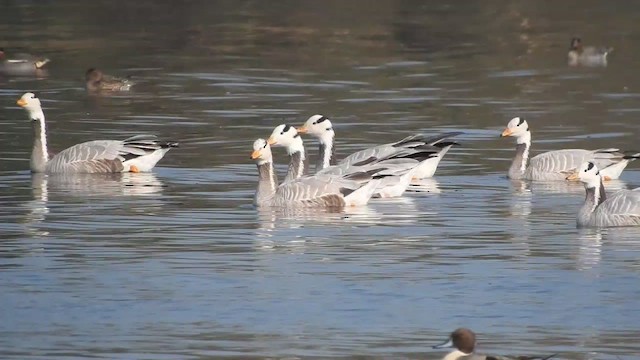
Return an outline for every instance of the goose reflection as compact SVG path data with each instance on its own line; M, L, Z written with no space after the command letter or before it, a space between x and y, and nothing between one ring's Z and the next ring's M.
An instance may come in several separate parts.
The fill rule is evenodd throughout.
M438 181L433 178L426 178L422 179L416 179L412 180L410 186L407 190L408 192L431 193L436 194L440 194L441 192Z
M55 174L51 175L37 174L32 174L32 181L33 189L39 189L39 191L47 194L51 191L57 194L64 194L68 196L84 197L107 196L138 196L153 195L163 190L164 184L152 173L110 173L108 174Z
M520 195L527 193L533 193L566 194L575 194L584 195L584 186L582 183L575 181L538 181L516 180L511 180L512 189L515 195ZM623 180L616 179L605 182L606 189L610 191L616 191L627 188L627 183Z
M588 270L595 267L600 263L602 255L603 233L602 234L603 229L585 229L580 231L578 239L579 244L577 255L576 264L577 270Z
M27 233L34 236L47 236L48 232L37 228L38 224L42 223L50 212L49 203L51 197L62 198L68 197L81 198L93 198L98 197L111 198L121 196L147 196L159 193L164 188L164 184L152 173L81 174L64 174L48 175L40 174L33 174L31 179L33 199L23 204L27 211L23 222Z

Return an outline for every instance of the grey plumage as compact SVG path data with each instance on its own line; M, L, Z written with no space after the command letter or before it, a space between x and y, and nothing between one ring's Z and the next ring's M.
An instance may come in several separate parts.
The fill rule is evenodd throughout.
M579 167L578 171L570 175L569 178L581 180L585 185L586 194L584 203L578 212L577 221L577 227L604 227L627 226L636 226L640 225L640 188L632 190L621 190L607 196L602 180L601 173L594 162L585 162Z
M254 198L254 204L258 206L297 207L342 207L350 205L363 205L371 198L378 180L372 180L371 175L364 181L359 181L339 176L316 175L303 177L286 182L278 186L273 174L274 173L271 149L268 143L263 139L257 139L254 143L254 150L251 157L255 160L258 168L259 178L257 189Z
M508 177L515 180L537 180L542 181L563 180L585 161L592 160L602 169L602 174L607 180L620 178L619 177L630 161L637 159L639 154L632 152L625 152L615 148L591 150L579 149L568 149L551 151L539 154L529 160L529 153L531 145L531 134L527 121L519 117L514 117L508 124L506 129L502 132L502 136L512 136L517 138L516 153L508 171Z
M86 142L69 147L49 159L47 144L45 117L40 104L40 100L32 93L26 93L16 102L27 111L34 127L34 143L30 163L31 171L37 173L106 173L131 171L132 172L146 172L151 170L170 148L179 146L177 142L167 141L161 141L154 135L137 135L121 141L117 140L98 140Z

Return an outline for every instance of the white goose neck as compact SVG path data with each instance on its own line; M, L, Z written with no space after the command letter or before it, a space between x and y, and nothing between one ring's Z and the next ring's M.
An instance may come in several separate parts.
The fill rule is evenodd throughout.
M518 136L516 140L517 144L526 144L530 146L531 142L531 133L528 129L525 133L519 136Z
M301 158L303 161L306 157L305 156L305 151L303 142L300 136L298 134L293 140L289 146L287 146L287 152L290 156L298 152L301 154Z

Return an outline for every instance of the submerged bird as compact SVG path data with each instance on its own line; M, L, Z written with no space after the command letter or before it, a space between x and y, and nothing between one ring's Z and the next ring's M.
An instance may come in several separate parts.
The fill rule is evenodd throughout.
M579 37L574 37L571 41L568 56L568 64L571 66L576 66L580 65L587 66L607 66L607 55L612 52L613 48L587 46L583 46L582 41Z
M557 355L555 354L544 357L522 356L498 356L480 355L475 353L476 339L475 333L469 329L465 328L459 328L452 332L449 338L444 343L432 347L435 349L448 348L455 348L452 351L442 358L442 360L536 360L534 359L547 360Z
M100 70L95 68L91 68L86 71L85 75L86 85L87 90L96 92L97 91L129 91L132 85L136 84L128 79L127 79L110 76L105 74Z
M16 103L26 110L33 125L34 133L34 141L30 164L31 171L35 173L104 173L127 172L149 172L170 148L179 146L177 142L158 140L156 136L150 135L137 135L121 141L117 140L100 140L90 141L75 145L64 150L50 158L48 154L45 118L40 101L34 93L25 93Z
M6 54L4 49L0 47L0 72L11 73L29 73L42 68L50 61L48 58L22 53L16 54L10 57Z
M411 180L416 169L423 160L437 156L439 149L426 145L418 149L402 149L383 158L351 164L342 164L326 167L316 172L317 175L345 175L362 172L384 176L377 188L375 196L385 198L401 196L410 184ZM268 143L271 145L285 147L291 159L285 182L302 176L305 172L306 165L305 150L302 139L295 128L289 125L284 124L276 127L269 138Z
M396 152L406 148L414 148L426 145L434 147L437 151L436 155L421 162L414 171L413 178L418 179L428 178L433 176L442 158L455 143L447 140L450 138L462 134L462 132L449 132L429 137L419 134L410 136L397 142L376 146L356 152L339 161L337 165L348 165L360 162L364 160L370 161L376 159L387 157ZM323 169L335 163L334 154L334 143L335 133L331 122L327 117L317 114L310 117L301 127L297 128L298 132L303 134L307 133L315 137L319 140L319 157L316 166L316 171Z
M253 203L257 206L293 207L339 207L365 205L373 194L378 180L372 179L371 175L364 173L351 174L345 177L340 176L322 175L306 176L278 185L277 178L274 174L273 161L270 144L263 139L257 139L253 144L253 151L250 156L256 163L258 169L259 179Z
M565 180L569 174L573 172L584 162L590 160L595 161L602 170L604 180L618 179L630 161L640 158L640 153L630 152L623 152L616 148L592 150L576 149L568 149L545 152L535 156L529 160L529 154L531 143L531 133L527 121L521 117L515 117L509 121L507 128L502 132L501 137L516 137L516 153L508 172L508 177L515 180L539 180L543 181L558 180Z
M578 213L577 222L577 227L604 227L627 226L635 226L640 225L640 188L629 190L620 190L607 197L603 183L601 173L594 162L584 162L577 171L567 177L572 180L579 180L584 183L586 191L586 195L584 203Z

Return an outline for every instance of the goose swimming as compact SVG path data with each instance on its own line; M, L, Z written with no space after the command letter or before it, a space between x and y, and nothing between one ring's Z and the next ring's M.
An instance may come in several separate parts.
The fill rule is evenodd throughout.
M116 140L100 140L90 141L75 145L64 150L50 158L48 152L45 119L39 98L33 92L24 94L16 103L26 110L33 125L34 131L34 142L30 162L30 170L35 173L105 173L128 172L149 172L170 148L179 146L177 142L169 141L161 141L154 135L139 135L128 138L122 141Z
M584 203L578 213L577 222L577 227L604 227L627 226L636 226L640 225L640 188L629 190L620 190L607 197L603 183L601 172L593 161L589 161L584 163L579 167L578 171L568 176L568 180L578 180L583 182L586 190L586 195Z
M257 206L304 207L339 207L363 205L367 203L373 194L378 181L365 173L352 174L346 177L325 175L306 176L278 185L274 172L271 148L267 141L263 139L258 139L254 141L251 157L256 163L258 169L259 179L253 203Z
M640 153L622 152L617 148L592 150L576 149L568 149L551 151L539 154L529 159L529 155L531 144L531 133L527 121L521 117L515 117L509 121L507 128L502 132L501 137L516 137L516 153L508 172L508 177L515 180L539 180L543 181L556 180L563 180L585 161L592 160L602 169L601 173L605 180L617 179L630 161L640 158Z
M425 145L416 149L408 148L402 148L384 158L366 159L358 163L333 165L322 169L316 172L317 175L347 175L353 173L364 172L381 176L385 176L379 183L375 196L384 198L401 196L410 184L413 175L421 161L437 156L439 149ZM271 145L285 147L291 159L285 182L302 176L305 172L306 165L305 150L302 139L295 128L289 125L284 124L276 127L269 138L268 143Z
M547 360L557 355L555 354L545 357L523 356L498 356L482 355L475 353L476 340L476 336L474 332L467 328L459 328L452 332L448 339L443 343L439 345L433 346L434 349L453 348L453 350L443 357L442 360L533 360L538 359L543 360Z
M438 166L443 157L455 143L448 140L450 138L462 134L462 132L448 132L429 137L419 134L407 137L397 142L376 146L356 152L350 155L338 162L339 165L347 165L363 161L369 159L376 159L383 158L403 149L409 148L413 148L426 145L432 146L438 149L436 155L421 162L414 171L413 178L418 179L433 177ZM323 169L335 163L334 154L335 149L334 144L335 133L331 122L327 117L317 114L310 117L301 127L297 128L298 133L313 135L319 140L319 157L316 166L316 171Z

